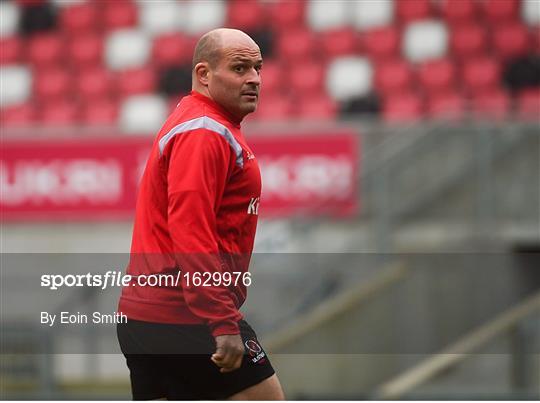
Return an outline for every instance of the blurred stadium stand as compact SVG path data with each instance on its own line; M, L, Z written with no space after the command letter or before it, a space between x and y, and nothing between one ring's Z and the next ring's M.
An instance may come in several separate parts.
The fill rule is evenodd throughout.
M281 220L261 220L252 267L256 278L245 313L276 356L274 361L290 398L335 399L387 398L538 398L540 391L539 301L526 299L539 289L538 277L524 277L520 263L511 259L515 246L540 244L539 136L540 110L540 0L281 0L179 1L155 2L128 0L0 0L0 129L4 138L96 134L153 135L181 97L191 89L191 57L196 40L204 31L221 26L243 28L260 44L264 58L262 95L258 111L246 121L246 134L315 132L325 127L352 127L361 136L359 187L362 205L358 214L345 220L300 215ZM111 355L57 356L53 358L3 361L1 376L14 374L19 384L4 383L1 398L129 398L126 370L120 358ZM129 250L131 223L119 219L100 222L25 223L11 222L3 226L3 252L121 253ZM421 255L441 252L502 253L499 279L484 272L452 277L453 262L426 262ZM464 352L463 360L430 366L429 359L439 357L440 347L471 339L516 307L519 311L485 341ZM388 353L407 341L421 340L432 355ZM36 337L32 329L15 329L8 342L20 337L30 351ZM532 359L514 346L521 340L536 351ZM364 351L339 350L348 343L366 346ZM478 289L489 290L493 298L474 297ZM296 260L282 252L305 253ZM322 254L341 253L339 260ZM428 270L441 267L442 276ZM115 304L115 298L100 303Z
M162 2L158 4L130 1L7 1L1 3L1 74L4 82L1 109L2 127L36 125L42 122L60 125L104 123L126 127L120 112L130 96L151 95L164 98L166 104L189 91L191 53L199 33L218 26L245 28L260 44L269 70L264 69L263 80L268 82L263 91L260 120L307 118L320 111L326 119L335 119L356 112L378 117L390 122L413 121L421 118L462 120L494 111L500 117L528 119L520 110L524 92L529 105L539 97L538 62L540 47L540 19L537 0L482 0L332 1L260 1ZM100 99L94 99L93 86L81 84L88 72L106 69L111 78L99 86ZM104 115L87 112L89 101L114 105ZM275 102L277 96L292 104L292 108L263 105ZM304 108L302 101L319 97L324 101ZM379 99L375 106L358 101L367 97ZM58 113L40 113L45 104ZM528 68L530 79L520 78ZM66 102L74 106L65 112Z

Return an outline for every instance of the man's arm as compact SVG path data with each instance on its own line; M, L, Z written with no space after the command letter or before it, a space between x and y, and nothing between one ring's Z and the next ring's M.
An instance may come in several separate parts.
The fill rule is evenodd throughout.
M190 310L209 325L214 336L239 334L238 322L242 317L235 305L235 301L231 292L227 287L205 286L195 286L192 281L188 283L187 279L193 279L193 273L220 272L225 270L219 257L218 240L216 225L216 216L230 171L234 165L234 160L229 144L217 133L199 129L176 136L170 150L165 151L168 156L167 180L168 184L168 222L174 250L178 258L181 270L192 277L182 277L183 295Z

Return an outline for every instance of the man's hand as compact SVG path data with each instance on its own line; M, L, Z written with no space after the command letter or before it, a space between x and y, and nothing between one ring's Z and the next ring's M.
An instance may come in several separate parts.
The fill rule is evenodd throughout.
M238 333L237 335L223 335L215 337L216 345L216 352L212 355L211 360L220 368L220 372L225 373L233 371L240 368L245 350L242 341L241 337Z

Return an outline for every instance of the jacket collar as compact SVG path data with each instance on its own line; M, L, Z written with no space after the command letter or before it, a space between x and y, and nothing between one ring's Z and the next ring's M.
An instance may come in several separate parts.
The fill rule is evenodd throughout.
M241 120L239 120L231 114L220 105L210 98L196 91L192 90L190 94L192 97L204 103L217 112L230 122L236 127L240 129L241 125L240 126Z

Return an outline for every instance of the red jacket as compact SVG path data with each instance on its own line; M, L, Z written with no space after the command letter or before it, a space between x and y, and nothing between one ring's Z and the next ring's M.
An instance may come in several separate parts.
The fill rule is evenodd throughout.
M221 107L209 98L193 91L190 95L183 98L157 135L141 181L138 195L130 261L126 272L133 276L153 274L176 274L178 270L187 275L197 272L218 272L217 279L226 271L235 272L248 270L257 224L261 182L258 164L240 131L240 123L236 121ZM181 275L182 281L176 286L142 286L133 281L131 285L123 288L118 310L129 318L154 323L208 324L214 336L239 333L237 322L243 317L238 310L245 300L247 289L243 280L228 287L211 282L211 286L195 286L186 282L185 277Z

